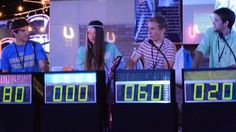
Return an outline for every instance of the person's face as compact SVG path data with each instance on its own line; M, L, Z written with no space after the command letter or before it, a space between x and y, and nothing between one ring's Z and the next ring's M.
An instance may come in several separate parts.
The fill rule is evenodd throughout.
M148 33L149 37L151 40L156 41L160 40L163 35L164 35L165 29L161 29L159 28L159 24L155 22L148 22Z
M216 32L220 32L224 29L227 28L227 24L226 23L228 22L223 23L223 22L220 17L219 15L215 14L214 15L212 19L213 25L214 25L214 29Z
M30 27L27 26L23 27L16 31L18 32L14 33L15 38L20 41L24 42L28 41L29 37L29 28Z
M95 28L91 27L90 26L87 30L87 34L89 41L91 41L94 45L95 42L96 32Z

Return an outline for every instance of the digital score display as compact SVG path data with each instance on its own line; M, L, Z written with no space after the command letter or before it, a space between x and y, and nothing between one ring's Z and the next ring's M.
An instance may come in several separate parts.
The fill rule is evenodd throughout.
M211 70L207 71L184 71L184 97L185 103L196 103L225 102L236 102L236 70Z
M168 81L131 81L129 82L117 82L116 85L116 103L170 103L170 82Z
M32 102L32 75L30 74L17 74L19 75L13 74L4 74L0 75L0 104L31 104Z
M115 92L115 102L118 103L171 103L171 96L170 73L169 71L165 71L161 72L161 71L146 70L144 71L135 71L137 72L131 71L119 71L116 73Z
M45 103L48 104L59 104L84 103L96 103L96 74L95 72L93 73L45 73Z

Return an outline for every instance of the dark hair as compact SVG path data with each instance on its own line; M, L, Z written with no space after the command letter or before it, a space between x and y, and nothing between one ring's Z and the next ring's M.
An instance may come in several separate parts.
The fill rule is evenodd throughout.
M151 17L148 22L155 22L159 24L159 28L162 29L167 28L167 23L165 17L160 15L156 15L158 16Z
M235 13L231 10L228 8L220 8L216 10L212 13L218 14L221 19L224 24L227 20L229 22L228 27L230 29L232 29L232 27L235 21Z
M97 20L93 21L91 21L88 26L94 27L96 31L95 40L95 44L91 44L93 43L87 38L87 47L85 63L85 69L88 70L104 70L104 59L105 45L104 36L103 23Z

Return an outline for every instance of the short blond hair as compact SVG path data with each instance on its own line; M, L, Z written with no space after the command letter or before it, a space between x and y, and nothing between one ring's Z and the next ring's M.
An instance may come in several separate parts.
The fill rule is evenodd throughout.
M160 15L156 15L158 16L151 17L148 22L155 22L159 24L159 28L162 29L167 28L167 23L165 17Z

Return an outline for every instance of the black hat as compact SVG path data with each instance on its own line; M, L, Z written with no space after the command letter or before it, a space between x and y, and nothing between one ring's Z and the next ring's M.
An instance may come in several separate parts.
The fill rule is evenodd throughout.
M18 29L29 25L29 23L26 19L20 18L21 19L16 19L11 22L10 26L10 30L13 31Z

